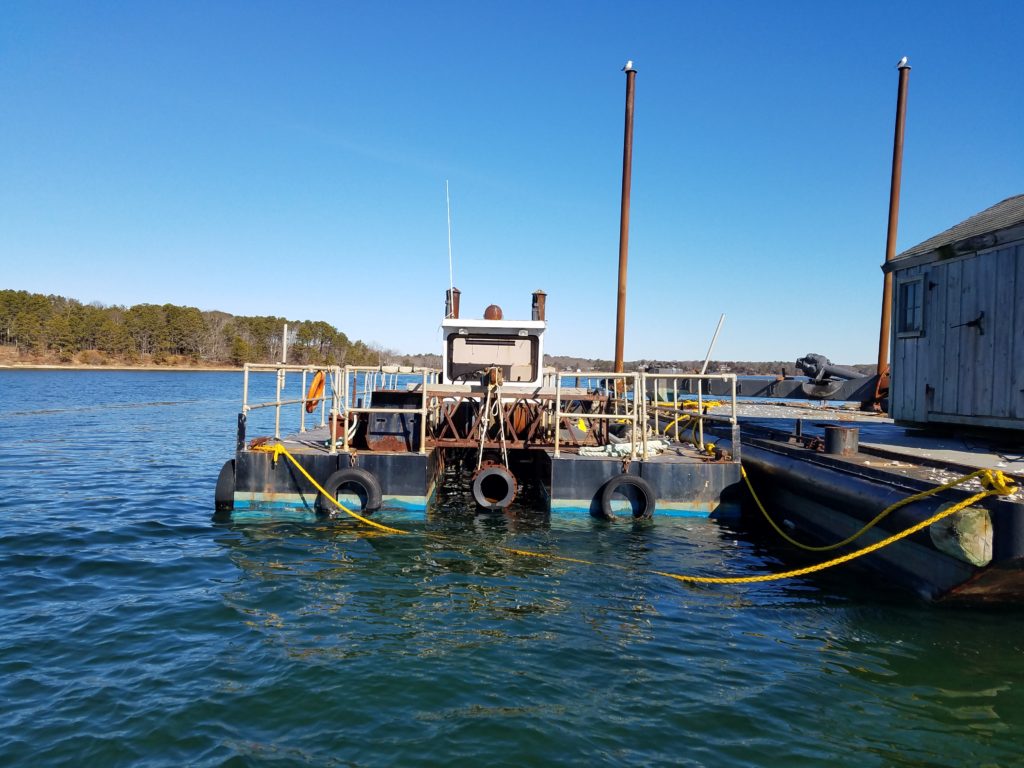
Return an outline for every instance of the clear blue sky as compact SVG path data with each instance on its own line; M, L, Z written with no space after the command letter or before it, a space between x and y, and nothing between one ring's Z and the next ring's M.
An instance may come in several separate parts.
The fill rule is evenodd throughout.
M116 304L172 303L231 312L326 320L353 337L407 352L436 351L448 273L444 181L451 184L456 285L463 290L463 314L478 316L489 302L503 305L507 317L527 317L533 289L548 291L548 352L610 358L613 354L624 93L623 62L635 60L637 80L626 358L702 358L720 313L727 315L716 359L791 360L813 350L845 364L875 360L897 80L896 61L905 54L912 61L898 249L907 248L1024 188L1024 2L380 2L6 2L0 20L0 286Z

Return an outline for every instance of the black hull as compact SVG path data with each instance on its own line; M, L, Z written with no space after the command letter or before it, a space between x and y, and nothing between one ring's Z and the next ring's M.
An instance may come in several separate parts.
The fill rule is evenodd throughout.
M766 440L746 439L743 448L744 467L768 512L793 538L815 546L844 540L893 503L933 486L925 482L804 448ZM932 602L1024 602L1024 505L989 496L972 506L987 509L991 520L991 562L978 566L939 548L929 527L872 553L836 567L868 571L888 585L908 590ZM943 507L966 499L972 493L952 488L892 512L881 523L842 549L813 555L815 562L828 560L868 546L907 529L936 513ZM753 504L751 514L761 515Z

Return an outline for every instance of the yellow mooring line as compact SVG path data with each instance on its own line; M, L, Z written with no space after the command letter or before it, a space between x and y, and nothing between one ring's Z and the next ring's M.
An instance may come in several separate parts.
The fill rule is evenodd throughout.
M311 476L281 443L270 445L253 446L252 450L273 453L273 462L277 460L280 455L284 455L299 471L322 495L345 513L357 520L384 532L398 534L407 534L411 532L382 525L349 509L330 494L320 485Z
M744 468L741 465L741 474L758 508L774 530L790 544L809 552L822 552L834 550L852 542L872 528L892 512L909 504L918 501L977 478L990 489L1005 488L1010 490L995 490L987 495L1001 494L1005 495L1013 492L1013 481L998 471L981 469L934 488L909 496L887 507L859 530L841 541L829 545L815 546L804 544L789 536L770 516L756 493ZM959 507L956 512L964 507Z
M821 563L784 572L742 577L713 577L689 575L656 570L646 572L691 584L750 584L789 579L813 573L848 562L874 552L912 535L925 528L990 496L1013 494L1016 484L1001 471L983 469L970 473L943 485L908 497L890 505L854 535L835 544L817 548L803 545L787 536L772 520L757 497L742 467L741 472L756 502L771 524L787 541L810 551L822 551L839 547L852 541L875 525L894 510L976 478L980 480L983 490L900 532L861 549ZM350 510L325 491L308 473L281 443L252 448L274 454L274 461L283 454L320 493L348 515L381 531L398 534L407 534L411 532L382 525ZM501 546L502 551L526 557L542 558L554 561L602 567L625 569L624 566Z

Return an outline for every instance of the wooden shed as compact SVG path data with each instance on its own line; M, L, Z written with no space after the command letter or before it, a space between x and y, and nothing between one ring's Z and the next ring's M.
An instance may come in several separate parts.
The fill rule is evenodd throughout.
M1024 194L1007 199L902 253L884 268L893 274L893 305L890 413L898 423L921 425L953 425L1024 430Z

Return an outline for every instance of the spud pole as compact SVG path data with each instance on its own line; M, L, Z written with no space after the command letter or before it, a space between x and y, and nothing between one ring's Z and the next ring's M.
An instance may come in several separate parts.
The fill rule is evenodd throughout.
M886 265L893 261L895 256L899 209L907 86L910 67L905 56L898 64L899 75L889 207L885 261ZM888 388L890 330L892 307L892 273L885 269L884 278L877 365L878 384L876 390L876 399L883 394L882 390Z
M620 224L617 309L614 366L614 372L623 372L624 368L623 360L627 275L630 197L633 127L634 94L636 71L630 60L623 69L626 74L626 96Z

